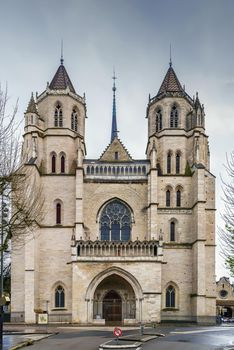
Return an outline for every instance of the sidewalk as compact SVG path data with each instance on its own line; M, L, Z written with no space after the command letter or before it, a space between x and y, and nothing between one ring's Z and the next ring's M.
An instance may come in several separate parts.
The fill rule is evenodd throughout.
M27 345L29 345L36 341L46 338L52 335L57 333L57 327L42 326L34 325L16 324L4 323L3 334L3 350L15 350Z
M34 342L50 336L52 334L24 334L26 335L20 334L19 335L13 334L6 334L8 335L3 335L3 350L15 350L20 348L24 346L30 345Z

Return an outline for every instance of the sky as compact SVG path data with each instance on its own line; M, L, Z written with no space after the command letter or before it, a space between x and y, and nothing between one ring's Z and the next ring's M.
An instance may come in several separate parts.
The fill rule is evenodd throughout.
M117 77L117 117L119 136L133 158L144 158L147 140L147 131L146 108L149 94L155 96L168 69L170 45L171 45L173 67L181 83L191 97L198 91L200 100L205 105L206 119L206 131L209 136L211 156L211 172L217 177L216 186L217 225L222 226L221 216L223 207L220 176L226 177L225 168L226 158L234 149L233 137L234 133L233 113L234 101L234 1L230 0L159 0L39 0L0 0L0 31L1 35L0 56L0 81L3 87L7 84L9 96L9 106L12 107L19 98L18 118L23 118L31 93L36 91L40 93L45 90L47 81L51 81L60 63L61 40L63 40L64 64L78 94L86 93L87 107L86 134L87 158L98 158L110 141L112 100L112 78L114 66ZM217 278L228 274L217 252Z

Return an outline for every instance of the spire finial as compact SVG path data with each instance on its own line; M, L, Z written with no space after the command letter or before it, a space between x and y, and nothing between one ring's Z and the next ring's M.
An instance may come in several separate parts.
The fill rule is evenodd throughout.
M112 76L113 81L113 85L112 89L115 93L116 90L115 81L117 78L115 74L115 67L113 67L113 78Z
M61 55L60 62L62 66L64 61L63 56L63 38L61 41Z
M171 47L171 43L170 46L170 57L169 66L172 67L172 60Z
M114 138L118 136L117 126L116 111L116 98L115 94L116 90L115 81L117 78L115 74L115 68L113 68L113 78L112 76L113 81L113 85L112 89L113 93L113 99L112 116L112 123L111 138L111 142L112 142Z

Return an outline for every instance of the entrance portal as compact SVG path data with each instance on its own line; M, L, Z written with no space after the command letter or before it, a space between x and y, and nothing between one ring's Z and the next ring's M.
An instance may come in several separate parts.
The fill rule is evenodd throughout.
M129 320L135 320L136 316L136 299L134 291L131 285L124 278L117 275L118 274L113 274L105 278L97 287L94 293L93 300L93 318L98 320L99 319L105 319L105 324L113 325L117 325L125 322L129 322Z
M116 324L116 322L121 323L122 319L122 302L121 298L118 293L113 290L109 292L108 292L104 298L103 301L103 317L109 325L112 322Z

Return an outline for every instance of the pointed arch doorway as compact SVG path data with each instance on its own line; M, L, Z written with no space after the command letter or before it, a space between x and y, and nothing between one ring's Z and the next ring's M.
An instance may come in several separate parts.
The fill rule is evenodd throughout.
M105 278L99 283L95 289L93 297L93 319L105 319L105 325L119 325L124 324L125 320L134 319L136 318L136 298L135 293L130 283L124 278L114 273Z
M107 293L103 299L103 317L109 325L112 323L116 324L117 323L121 324L122 322L122 300L120 296L115 290L112 290Z

